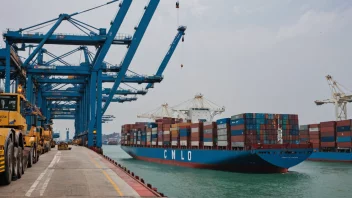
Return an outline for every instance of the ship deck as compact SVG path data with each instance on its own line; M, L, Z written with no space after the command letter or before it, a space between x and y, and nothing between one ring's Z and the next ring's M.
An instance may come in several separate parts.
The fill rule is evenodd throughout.
M31 168L27 168L21 179L14 181L9 186L0 186L0 197L78 197L138 197L157 197L152 191L134 179L120 168L110 162L102 156L87 148L73 145L71 150L61 150L53 149L49 152L40 156L39 162L35 164Z

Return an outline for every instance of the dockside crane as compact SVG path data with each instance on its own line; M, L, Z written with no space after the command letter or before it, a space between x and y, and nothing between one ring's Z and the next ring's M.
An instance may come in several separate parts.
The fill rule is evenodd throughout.
M340 120L346 120L347 118L347 103L348 103L352 102L352 96L351 91L349 91L342 85L335 81L331 75L327 75L326 78L327 81L330 89L331 90L332 98L323 100L316 100L315 103L317 106L330 103L335 105L335 117L337 121ZM350 92L350 94L346 93Z

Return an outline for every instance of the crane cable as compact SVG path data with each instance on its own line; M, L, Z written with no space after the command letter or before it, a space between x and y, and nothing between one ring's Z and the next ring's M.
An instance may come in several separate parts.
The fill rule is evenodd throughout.
M179 5L180 7L179 2L179 0L177 0L176 3L177 17L177 27L179 27ZM180 62L182 62L183 52L183 45L182 43L181 45L181 54L179 60L180 58ZM184 35L182 35L182 42L183 44L184 40ZM184 65L181 63L181 69L182 69Z

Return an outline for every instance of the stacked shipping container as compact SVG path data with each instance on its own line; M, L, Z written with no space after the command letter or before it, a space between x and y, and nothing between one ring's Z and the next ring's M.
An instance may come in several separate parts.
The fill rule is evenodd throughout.
M203 125L203 145L206 146L212 146L216 145L213 143L217 142L217 136L216 123L214 122L204 122Z
M230 123L230 119L228 118L223 118L225 119L221 119L217 120L217 146L227 146L229 145L229 141Z
M336 124L336 138L337 148L340 149L348 149L352 147L352 133L351 120L345 120L341 121L337 121Z
M158 127L157 132L158 130L157 135L158 133L157 138L157 144L158 146L162 146L163 142L162 137L163 139L162 135L163 137L163 124L161 121L159 124L158 122Z
M239 114L241 115L236 115L231 117L230 125L231 127L231 146L234 147L244 147L245 143L245 136L244 132L245 130L245 125L244 114Z
M308 142L310 141L309 134L309 126L307 125L301 125L299 128L299 138L300 142Z
M179 146L179 140L180 142L179 135L179 129L178 124L172 124L170 129L171 133L171 138L172 146Z
M320 143L321 148L335 148L336 146L336 122L334 121L331 121L327 122L320 122Z
M193 123L191 126L191 146L200 147L203 145L203 123Z
M171 131L170 133L171 129L170 131L171 127L171 124L163 124L163 146L170 146L171 144Z
M313 148L315 149L319 149L320 147L320 125L318 124L310 124L309 126L308 124L309 137L309 141L313 144Z

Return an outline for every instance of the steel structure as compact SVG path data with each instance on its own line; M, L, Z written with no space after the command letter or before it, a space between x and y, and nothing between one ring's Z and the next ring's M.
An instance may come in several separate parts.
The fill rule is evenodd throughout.
M176 36L170 46L155 75L147 76L138 74L129 70L130 64L135 54L158 5L161 0L152 0L145 6L143 15L135 29L133 35L119 33L119 30L132 3L132 0L113 0L102 5L72 14L61 14L56 18L28 27L15 30L7 30L3 35L6 47L0 50L0 77L4 84L4 92L16 92L18 85L24 86L26 99L37 106L45 119L34 120L28 115L26 119L28 126L49 124L54 119L63 119L74 120L75 130L75 139L79 138L90 147L94 146L100 148L102 144L102 124L113 120L114 116L104 114L111 102L129 102L137 100L136 95L147 95L148 89L153 88L154 83L160 83L163 79L162 75L180 40L185 34L186 26L178 27ZM118 5L117 13L111 22L109 29L94 27L73 17L108 5ZM123 45L128 47L127 52L120 64L112 64L104 61L106 56L112 45ZM44 48L45 45L56 45L79 46L63 54L57 55ZM55 32L63 22L68 22L85 34L82 35ZM120 88L121 83L127 85L132 83L139 84L147 84L145 89L124 89ZM78 65L66 60L70 56L77 53L83 54L83 60ZM45 27L51 27L46 33L38 33L33 31ZM22 58L19 53L28 51L28 57ZM104 88L104 83L113 83L112 88ZM97 52L93 53L88 49L95 46ZM24 32L31 30L31 33Z
M331 103L335 105L335 118L337 121L340 120L346 120L347 118L347 103L352 102L352 94L347 94L347 89L332 78L332 76L328 75L327 74L326 79L328 82L331 91L332 97L331 99L321 100L317 100L315 101L316 105L321 105Z

